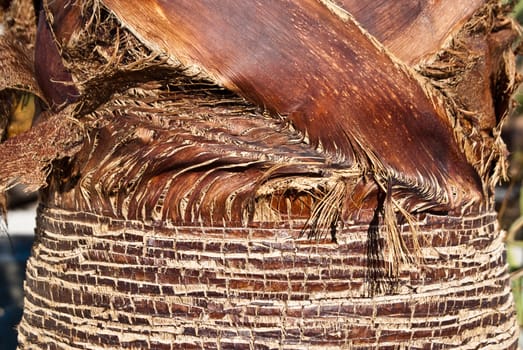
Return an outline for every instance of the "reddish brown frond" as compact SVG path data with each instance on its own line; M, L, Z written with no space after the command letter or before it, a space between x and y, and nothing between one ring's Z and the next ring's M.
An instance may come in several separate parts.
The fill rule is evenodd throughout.
M397 57L409 65L415 65L439 51L449 37L457 31L487 0L479 0L457 1L451 0L429 1L407 0L401 1L379 0L370 1L350 0L332 0L353 16L356 21L393 53Z
M117 14L118 18L152 49L166 53L186 67L191 67L275 114L284 115L299 130L306 135L312 146L329 154L347 166L356 163L374 176L383 189L390 180L394 188L411 189L418 197L421 206L449 210L470 202L479 202L481 195L481 186L477 174L467 161L456 143L449 119L434 92L414 73L392 58L355 23L350 20L343 21L319 1L281 1L269 6L245 1L225 1L213 5L190 2L161 3L151 0L140 3L140 11L136 11L119 0L105 0L105 5ZM160 21L144 25L145 18L155 15ZM161 37L159 28L164 28Z

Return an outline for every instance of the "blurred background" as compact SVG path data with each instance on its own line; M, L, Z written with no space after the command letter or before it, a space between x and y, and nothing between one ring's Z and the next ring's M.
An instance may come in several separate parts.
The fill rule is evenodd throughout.
M37 196L33 193L27 194L20 188L15 188L8 193L8 202L7 227L4 220L0 219L0 350L16 350L17 342L16 326L19 322L22 315L23 299L23 284L25 272L25 265L30 253L34 237L35 220L37 203Z
M496 193L496 201L500 226L506 233L507 259L511 273L512 286L520 329L523 329L523 86L521 86L514 96L515 102L515 107L512 114L505 123L503 130L503 138L506 143L510 153L509 160L509 181L498 186ZM518 1L514 10L514 16L519 23L523 25L523 1ZM520 51L517 62L519 74L523 74L523 57ZM523 350L523 331L520 340L520 346Z

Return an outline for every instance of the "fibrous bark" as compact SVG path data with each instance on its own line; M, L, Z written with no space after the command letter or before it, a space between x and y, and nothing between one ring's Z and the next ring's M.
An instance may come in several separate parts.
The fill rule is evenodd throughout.
M89 1L45 1L38 20L34 66L16 71L31 78L35 88L23 91L41 97L44 110L36 116L33 128L0 144L5 169L0 170L0 190L19 182L42 190L35 248L28 265L25 312L20 329L21 348L329 348L515 348L517 337L502 243L492 208L492 186L503 173L504 147L498 135L515 82L511 44L517 33L503 6L494 1L452 6L444 1L417 10L405 10L388 22L367 15L376 11L349 1L207 2L146 0L133 5L119 0ZM421 46L404 38L421 36L423 21L431 19L435 35ZM384 1L380 10L398 11L398 7Z
M509 284L503 257L503 241L498 232L495 213L488 213L475 217L427 217L420 225L418 234L423 235L423 263L404 268L395 283L394 294L389 289L379 295L369 296L374 284L390 285L382 269L369 269L369 263L381 264L379 257L366 256L370 244L367 224L353 225L337 232L337 244L330 241L312 242L300 235L300 228L290 228L277 223L248 227L198 226L146 223L140 220L126 220L68 210L48 204L39 214L40 240L28 264L24 320L19 329L23 349L42 348L181 349L428 349L515 349L519 332L515 324ZM408 225L400 227L405 237L409 236Z

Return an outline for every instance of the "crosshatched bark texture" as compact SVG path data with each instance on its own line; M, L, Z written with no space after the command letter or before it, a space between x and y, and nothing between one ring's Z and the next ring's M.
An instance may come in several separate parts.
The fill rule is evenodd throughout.
M117 219L42 205L39 218L39 241L28 264L24 320L19 329L24 349L46 347L63 349L76 348L230 349L314 349L337 348L360 349L456 349L515 349L518 335L504 260L502 238L498 233L495 213L464 217L427 217L420 222L419 233L424 236L423 252L425 259L421 264L404 267L395 281L385 280L382 269L369 267L367 225L353 225L337 232L337 244L327 241L313 242L300 236L300 229L274 224L257 227L181 226ZM393 287L394 293L387 290L368 296L374 282Z
M41 191L35 245L28 263L24 314L19 329L20 349L516 349L518 334L501 234L493 207L493 185L505 174L505 150L499 134L516 84L512 46L518 31L507 15L510 7L494 0L457 2L289 0L267 2L236 0L209 2L184 1L46 0L34 18L30 1L19 0L5 8L6 33L0 40L6 59L0 62L1 140L0 189L4 191L18 182ZM26 126L32 119L32 129L6 133L15 121ZM42 108L25 108L26 99Z

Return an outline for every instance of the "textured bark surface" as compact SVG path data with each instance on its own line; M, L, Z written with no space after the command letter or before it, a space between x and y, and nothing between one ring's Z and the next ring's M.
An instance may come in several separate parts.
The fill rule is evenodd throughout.
M473 217L440 217L428 216L421 221L419 229L423 237L424 263L403 268L396 282L395 293L385 290L370 298L368 294L374 284L390 285L391 281L383 280L383 269L368 264L381 262L365 255L371 244L367 224L351 226L338 232L337 244L327 241L313 242L300 236L300 230L274 224L260 227L181 226L117 219L45 206L40 208L38 242L28 264L24 320L19 329L22 348L90 349L94 348L125 349L321 349L332 348L365 349L516 349L519 332L514 322L514 311L503 255L503 240L497 229L495 212ZM402 229L406 238L410 235L405 224Z
M20 349L315 349L335 348L374 349L516 349L517 331L502 243L492 208L492 187L504 171L504 146L498 135L515 85L514 58L511 46L517 31L498 1L473 1L456 5L443 1L418 8L383 3L380 10L400 13L388 22L352 1L279 1L268 4L251 1L194 2L146 0L132 5L120 0L90 1L49 0L43 2L36 35L19 36L19 42L35 42L34 70L17 68L8 59L2 71L14 71L15 82L30 78L34 88L21 91L41 97L44 110L36 116L33 128L0 144L0 190L19 182L42 190L36 242L28 265L24 316L20 325ZM420 46L415 38L420 37L429 19L435 36ZM8 98L0 99L5 110L17 105ZM18 118L2 118L6 129Z

